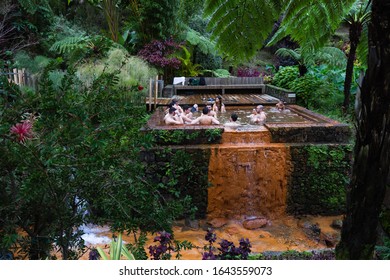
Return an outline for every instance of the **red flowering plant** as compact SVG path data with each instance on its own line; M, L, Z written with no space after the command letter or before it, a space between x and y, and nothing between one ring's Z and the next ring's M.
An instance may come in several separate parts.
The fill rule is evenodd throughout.
M25 119L18 123L14 125L10 128L10 133L14 135L15 136L17 141L21 143L25 143L27 139L28 140L34 137L33 127L34 121L37 119L31 114L25 114Z
M23 121L12 126L10 130L11 134L13 134L17 137L17 141L21 142L25 142L28 139L32 138L33 135L32 130L32 123L29 121Z

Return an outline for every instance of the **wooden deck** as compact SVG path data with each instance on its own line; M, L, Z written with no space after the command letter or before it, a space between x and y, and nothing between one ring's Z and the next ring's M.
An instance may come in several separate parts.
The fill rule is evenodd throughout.
M272 105L276 104L280 100L272 96L265 94L224 94L220 96L222 96L225 106L236 106L259 105L257 104L268 105L266 104ZM181 95L177 95L170 98L157 98L156 101L153 97L150 104L149 98L146 99L146 104L149 109L150 105L153 109L156 103L156 107L163 106L167 106L173 99L177 99L180 105L190 105L197 104L200 106L204 105L208 103L212 103L211 98L216 98L216 95L211 93L204 93L206 94Z

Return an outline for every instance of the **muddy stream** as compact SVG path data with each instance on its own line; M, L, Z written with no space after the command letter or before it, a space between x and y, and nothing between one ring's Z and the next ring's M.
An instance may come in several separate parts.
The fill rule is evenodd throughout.
M334 248L339 238L340 230L331 226L334 221L340 221L341 216L307 216L300 219L285 216L276 220L269 221L265 227L251 230L244 228L241 221L220 219L214 220L214 224L219 223L220 228L214 228L218 239L214 245L218 248L218 243L223 239L231 241L238 247L238 241L242 238L248 238L252 246L252 253L260 253L266 251L281 251L292 250L303 251L318 250L330 248ZM175 239L182 241L186 240L191 242L195 248L181 252L183 260L201 260L204 246L208 244L205 238L207 228L212 226L209 222L203 221L197 221L198 229L187 227L184 221L177 221L173 228ZM98 227L88 226L83 229L87 232L83 237L88 247L100 247L108 252L110 243L112 239L112 233L108 227ZM154 236L149 235L147 243L145 247L147 252L150 245L157 245L153 240ZM123 236L124 243L134 243L133 236ZM320 233L313 231L313 227L321 229ZM88 259L88 251L87 253L80 259Z

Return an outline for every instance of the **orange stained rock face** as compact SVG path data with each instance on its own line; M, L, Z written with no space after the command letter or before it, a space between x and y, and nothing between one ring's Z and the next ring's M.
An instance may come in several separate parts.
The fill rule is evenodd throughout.
M285 214L287 191L288 174L291 169L289 165L290 161L289 148L282 144L269 144L257 144L241 145L237 147L226 144L220 145L212 150L210 159L208 176L211 186L208 190L208 213L207 218L210 220L216 218L241 219L246 217L255 216L263 216L269 218L274 218Z
M271 135L269 131L263 126L257 126L254 130L244 131L249 128L245 127L225 127L222 136L222 143L239 144L271 143Z

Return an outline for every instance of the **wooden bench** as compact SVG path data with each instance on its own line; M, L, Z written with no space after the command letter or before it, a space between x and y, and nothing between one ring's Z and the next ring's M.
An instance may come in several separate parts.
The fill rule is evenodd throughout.
M296 95L294 92L268 84L263 84L263 77L241 77L217 78L205 77L206 85L198 85L192 86L188 84L191 77L185 77L185 85L169 85L170 96L187 96L197 94L209 95L215 97L216 95L235 94L266 94L283 100L289 104L294 104L296 101Z
M264 93L265 87L262 77L240 77L220 78L204 77L206 85L189 85L189 79L200 79L197 77L185 77L185 85L172 85L173 95L186 95L198 93L210 93L214 94L237 93L252 93L259 94Z

